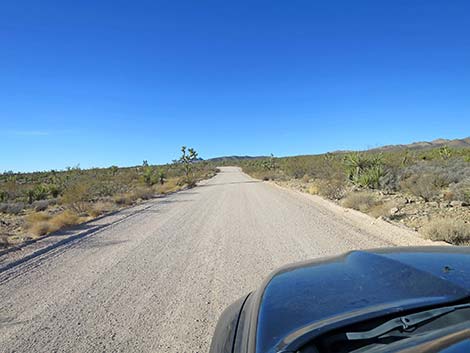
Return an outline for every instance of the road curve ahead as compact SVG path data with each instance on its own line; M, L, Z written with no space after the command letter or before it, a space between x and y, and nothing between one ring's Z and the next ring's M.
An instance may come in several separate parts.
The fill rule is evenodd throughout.
M225 306L256 287L269 272L286 263L363 248L399 245L421 245L426 243L406 231L352 211L346 211L319 198L290 191L252 179L237 168L226 167L216 176L199 187L149 202L148 207L123 210L129 214L119 222L110 221L103 230L55 249L52 254L43 254L0 273L0 347L2 352L207 352L216 320Z

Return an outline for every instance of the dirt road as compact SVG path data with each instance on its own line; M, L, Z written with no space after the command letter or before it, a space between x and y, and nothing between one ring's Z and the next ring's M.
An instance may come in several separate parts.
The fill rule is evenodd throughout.
M106 227L100 231L54 249L53 254L46 252L0 273L0 351L8 352L207 352L214 325L223 308L237 298L255 288L270 271L287 263L356 249L398 245L429 244L407 231L352 211L347 211L318 198L286 190L252 179L235 168L226 167L215 177L197 188L152 201L143 208L128 209L126 218L116 223L111 216Z

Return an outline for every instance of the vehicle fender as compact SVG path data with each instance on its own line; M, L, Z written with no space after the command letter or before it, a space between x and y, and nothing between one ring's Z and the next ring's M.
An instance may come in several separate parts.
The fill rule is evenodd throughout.
M215 329L210 348L209 353L233 353L233 349L240 316L244 304L248 296L248 295L242 297L228 307L222 312Z

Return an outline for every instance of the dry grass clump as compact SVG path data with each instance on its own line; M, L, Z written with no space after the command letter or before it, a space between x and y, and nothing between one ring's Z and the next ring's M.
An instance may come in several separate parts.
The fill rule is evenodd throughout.
M422 231L427 238L436 241L444 241L456 245L468 245L470 242L470 224L464 221L450 218L438 218L430 221L427 225L423 227Z
M114 203L121 206L129 206L134 204L138 200L149 200L155 196L155 192L152 188L148 187L142 187L134 190L133 191L120 194L114 196L113 199Z
M397 202L392 200L388 201L382 202L377 203L371 207L370 208L367 212L369 215L375 218L386 216L390 216L391 214L390 213L391 209L397 207Z
M74 213L67 210L54 216L51 216L42 212L36 212L29 214L26 218L27 226L31 234L37 237L45 235L66 227L74 225L81 223L82 219Z
M29 228L29 229L32 235L36 237L42 236L50 233L54 231L55 230L52 226L48 221L42 221L32 224Z
M162 185L163 184L161 184L154 186L156 193L161 194L165 194L173 192L179 189L181 187L179 187L177 178L171 178L173 179L168 179L166 183Z
M347 195L342 201L342 206L365 212L369 211L372 207L378 204L378 202L373 194L369 192L363 191L365 192L353 192Z
M98 202L92 204L87 212L91 217L97 217L108 212L115 210L115 206L112 202L100 201L96 201Z
M70 211L67 210L63 212L59 214L58 214L51 218L50 222L52 226L56 230L66 227L78 224L81 222L81 218L79 217L74 213Z
M34 212L28 215L27 215L25 219L28 224L33 224L41 222L50 220L51 216L43 212Z

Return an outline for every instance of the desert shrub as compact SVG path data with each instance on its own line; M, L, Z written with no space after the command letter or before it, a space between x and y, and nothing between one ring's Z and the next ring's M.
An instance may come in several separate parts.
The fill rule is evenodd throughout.
M455 184L450 185L450 193L452 194L447 197L449 199L462 201L466 203L470 203L470 178Z
M9 237L7 235L3 234L1 235L0 236L0 248L7 248L10 244Z
M126 206L132 205L135 201L134 195L131 193L124 193L116 195L113 198L114 201L117 205Z
M319 194L319 188L317 184L311 184L313 185L309 185L307 189L307 192L312 195L316 195Z
M179 186L178 185L178 180L175 178L171 178L173 179L167 179L166 183L164 184L160 184L155 187L155 192L159 194L165 194L173 192L177 190L178 190Z
M2 190L0 192L0 202L5 202L7 201L9 196L7 192Z
M50 203L49 204L48 200L42 200L38 201L34 201L32 205L32 206L36 212L45 211L48 207Z
M437 176L433 174L429 174L421 175L415 174L401 181L400 185L401 189L425 200L425 201L429 201L433 199L438 195L440 191L440 187L441 183Z
M157 181L157 177L154 173L154 172L153 168L147 165L143 167L143 173L142 177L143 181L147 186L151 186L155 184Z
M52 184L48 186L50 195L54 198L56 198L60 195L61 191L61 189L58 185Z
M390 191L397 191L400 187L400 174L399 169L395 168L389 168L386 173L379 178L379 189Z
M332 179L330 180L321 180L317 182L318 188L318 194L332 200L338 200L344 197L346 193L345 182L341 179Z
M470 174L470 166L460 157L456 157L449 160L436 159L429 161L421 161L402 170L401 179L405 179L414 174L417 175L434 175L438 183L441 187L445 187L450 184L454 183L458 183L468 178Z
M16 176L8 176L5 183L4 190L8 195L8 199L14 200L18 197L20 192L19 189Z
M92 184L85 182L77 182L67 187L62 196L61 202L66 205L73 211L79 214L87 212L88 206L88 202L91 196L91 190Z
M33 194L34 200L36 200L37 201L46 199L49 193L49 189L46 185L40 184L41 185L37 185L33 190Z
M91 216L93 217L97 217L101 215L111 211L115 209L115 207L112 202L99 201L97 202L92 204L90 208L87 213Z
M355 181L355 184L359 186L371 188L375 189L379 188L381 178L385 175L385 174L384 170L382 166L376 165L378 166L373 166L365 170L359 175Z
M44 212L34 212L29 214L25 217L25 219L28 225L30 226L36 223L44 221L47 221L52 217Z
M451 149L447 146L443 146L439 148L438 152L441 158L445 160L449 159L452 155L452 149Z
M148 200L154 197L154 192L152 188L137 188L132 192L134 196L133 196L135 200L140 199L144 200Z
M16 215L20 214L26 207L25 203L21 202L14 202L12 203L0 203L0 212L9 214Z
M304 160L302 157L293 157L287 161L289 163L285 163L282 169L284 170L287 176L297 179L303 178L306 174L308 178L308 165ZM273 169L268 169L271 170L275 170Z
M65 211L54 216L50 219L50 221L51 229L56 230L66 227L74 225L79 224L81 220L81 218L74 213L68 210Z
M281 172L278 170L263 170L252 173L251 174L253 177L261 180L266 181L273 180L271 181L278 180L282 180L283 178Z
M383 167L383 158L381 154L369 156L357 153L351 153L346 156L344 162L346 172L348 179L356 185L363 187L375 188L379 188L380 179L386 174Z
M352 192L347 195L342 201L342 205L345 207L354 209L358 210L362 212L366 212L372 207L378 203L375 196L369 192Z
M0 213L7 213L8 205L9 204L5 202L1 202L3 203L0 203Z
M55 230L48 221L40 221L31 225L29 228L30 233L36 237L42 236L52 232Z
M165 174L164 170L160 169L157 174L157 179L161 186L162 185L165 183L166 179L166 172Z
M397 202L392 200L387 201L383 202L378 202L373 205L368 209L367 214L375 218L381 217L385 217L390 216L390 213L391 209L397 207Z
M35 236L42 236L53 231L54 230L52 226L49 222L50 216L43 212L35 212L26 216L25 220L30 233Z
M456 245L469 244L470 240L470 225L464 221L451 218L439 218L430 221L427 225L423 227L422 231L427 238L432 240L439 241L444 241Z
M51 216L43 212L37 212L29 214L26 218L27 226L31 234L35 236L42 236L66 227L78 224L81 222L81 218L74 213L68 210L65 211L54 216Z

